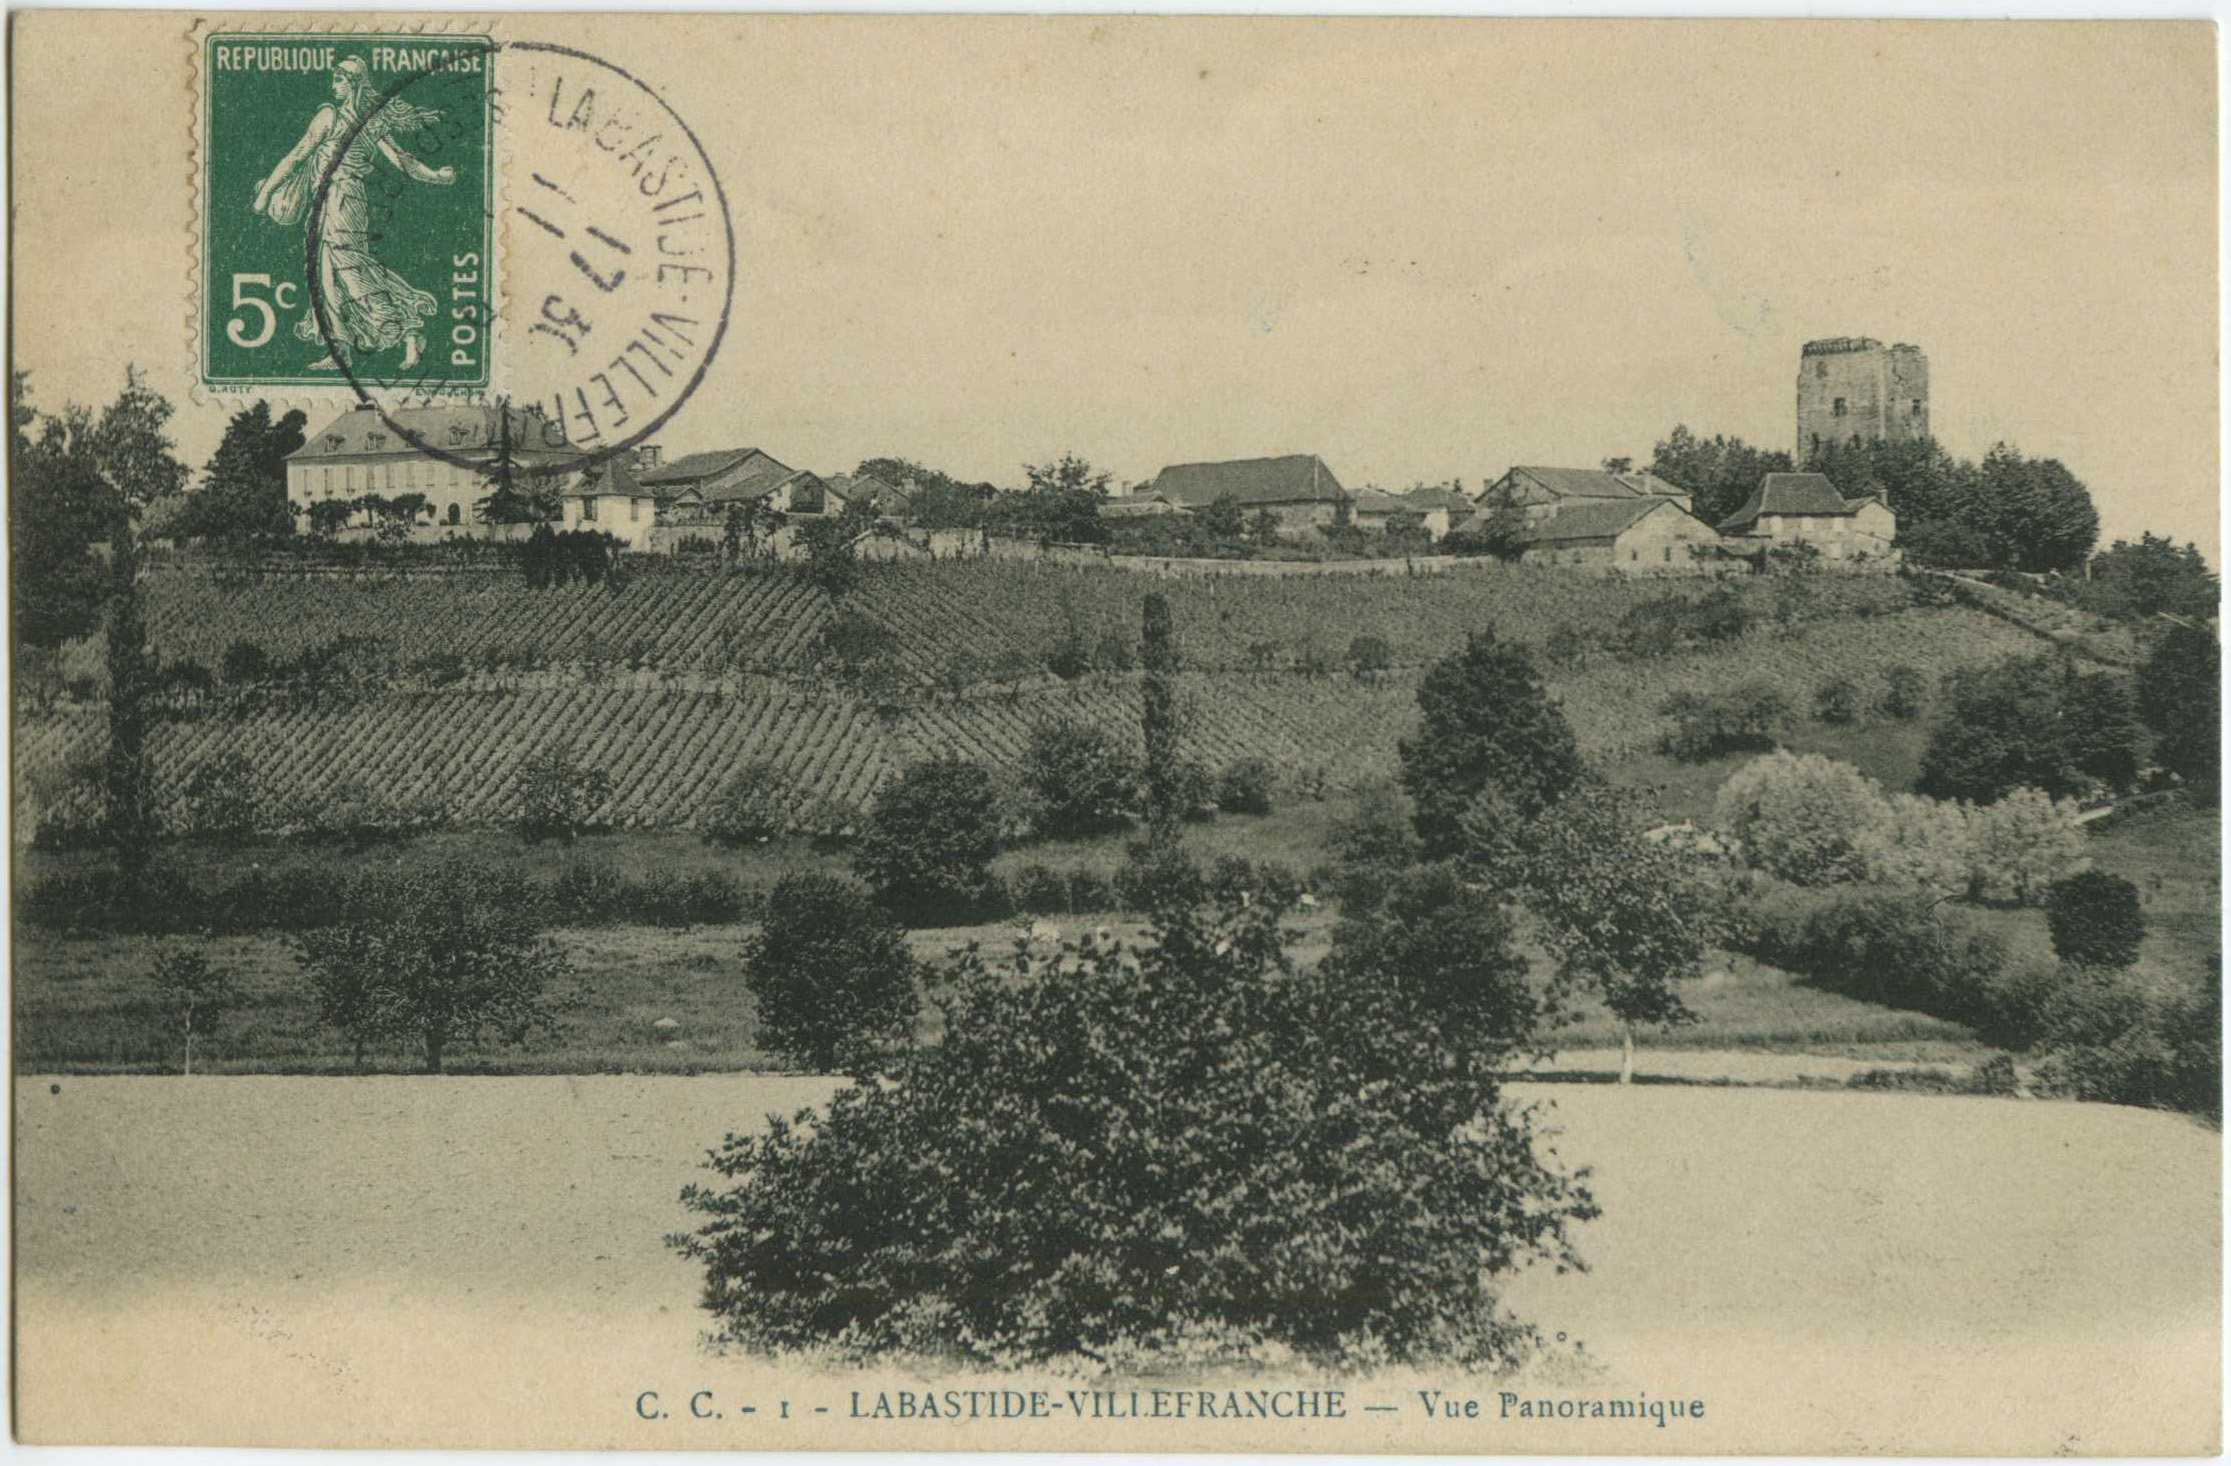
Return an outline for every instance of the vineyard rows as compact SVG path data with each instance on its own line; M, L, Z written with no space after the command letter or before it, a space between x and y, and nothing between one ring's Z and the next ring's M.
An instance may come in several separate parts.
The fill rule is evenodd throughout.
M600 821L633 826L689 826L736 770L754 759L773 762L791 790L795 816L826 799L855 807L912 758L947 754L1012 769L1039 720L1071 715L1100 725L1138 751L1141 690L1137 673L954 698L924 695L886 716L834 689L811 691L767 680L733 690L582 681L502 691L449 690L389 693L340 710L273 710L238 719L216 716L162 726L153 742L159 786L182 817L181 789L196 768L235 749L252 763L269 827L287 825L286 813L357 783L405 800L436 799L450 823L499 824L514 812L518 767L553 736L570 735L576 761L605 770L614 786ZM1590 756L1615 763L1655 744L1664 726L1656 708L1678 689L1709 693L1763 681L1806 710L1823 680L1847 675L1873 694L1892 665L1913 664L1931 675L2036 646L2027 633L1980 612L1962 608L1754 630L1726 649L1621 663L1604 656L1550 679ZM1406 670L1369 684L1338 676L1188 671L1179 678L1188 754L1216 768L1244 755L1264 757L1288 780L1318 773L1331 788L1392 773L1396 742L1414 721L1416 673ZM32 821L61 812L82 822L98 808L92 776L105 738L105 717L97 709L17 721L19 796ZM1014 614L963 603L947 606L927 592L914 598L949 626L975 617L1014 625ZM699 604L699 623L718 614Z
M1198 670L1247 670L1268 654L1277 666L1291 666L1308 643L1337 664L1356 636L1384 639L1397 666L1422 667L1460 644L1466 632L1488 628L1539 646L1560 628L1609 634L1628 611L1669 595L1702 596L1706 583L1640 583L1541 569L1485 569L1412 578L1341 577L1149 580L1132 572L1003 561L889 563L868 568L849 604L888 631L891 654L911 681L931 684L963 649L987 667L1009 653L1037 663L1072 629L1091 646L1108 637L1136 646L1142 598L1152 590L1167 595L1188 665ZM705 676L729 669L798 673L831 613L827 600L787 569L637 574L619 591L581 585L536 591L506 573L397 580L295 579L231 586L203 577L159 573L149 579L149 633L165 661L193 660L215 672L234 640L253 641L276 663L343 634L382 638L399 664L450 651L476 666L626 664L674 675ZM1855 612L1897 609L1909 595L1904 582L1876 577L1820 577L1813 592L1821 619L1856 619ZM61 670L68 677L99 677L102 651L96 636L66 649ZM1775 582L1733 582L1759 620L1771 616Z

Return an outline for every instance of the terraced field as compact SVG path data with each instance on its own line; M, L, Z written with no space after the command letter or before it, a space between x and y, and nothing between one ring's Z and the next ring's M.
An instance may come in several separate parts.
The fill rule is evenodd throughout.
M614 781L598 822L633 827L688 825L738 766L765 759L784 773L798 816L827 801L857 806L905 762L936 753L1013 766L1039 720L1076 715L1135 742L1140 724L1140 674L1102 669L1066 683L1046 673L956 687L949 670L960 651L987 667L1005 654L1036 667L1059 637L1135 639L1140 599L1154 589L1170 595L1187 671L1180 678L1193 754L1214 767L1253 754L1288 776L1343 788L1393 771L1396 741L1410 727L1418 669L1484 626L1538 643L1560 628L1607 633L1627 611L1660 597L1705 591L1515 570L1410 579L1151 581L1129 573L979 562L876 567L848 606L882 627L899 686L870 703L842 680L813 673L811 650L833 613L826 600L786 573L640 575L618 593L588 586L532 593L511 577L276 581L234 589L176 574L150 581L151 635L164 657L215 667L237 639L280 661L342 634L382 640L391 674L368 696L345 702L206 699L160 727L153 741L158 781L177 820L193 773L226 752L248 759L267 828L353 784L439 806L440 818L462 826L501 822L515 810L518 768L557 735ZM1802 708L1831 674L1873 685L1900 662L1934 674L2038 645L2009 622L1966 608L1896 609L1908 594L1900 582L1822 582L1810 617L1791 626L1765 617L1770 584L1739 589L1759 616L1751 632L1717 647L1626 661L1599 654L1550 678L1590 754L1613 764L1657 743L1666 694L1769 682ZM94 772L107 736L101 707L65 701L17 721L18 805L36 822L86 823L99 809ZM1336 657L1357 634L1384 637L1398 665L1370 681L1300 671L1306 646ZM433 651L459 654L463 678L437 687L411 667ZM79 676L99 671L99 645L68 648L64 668Z

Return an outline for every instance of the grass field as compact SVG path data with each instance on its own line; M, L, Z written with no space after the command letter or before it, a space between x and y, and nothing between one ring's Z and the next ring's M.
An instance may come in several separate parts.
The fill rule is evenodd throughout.
M660 1240L693 1221L676 1199L722 1136L827 1097L829 1080L728 1078L21 1080L15 1087L17 1430L27 1443L394 1446L948 1449L960 1440L941 1424L881 1427L849 1418L848 1390L1126 1383L1002 1376L929 1377L893 1366L832 1375L699 1348L698 1272ZM1521 1272L1504 1290L1507 1304L1566 1343L1520 1378L1274 1373L1241 1381L1348 1389L1350 1414L1306 1438L1324 1451L2005 1453L2212 1453L2220 1437L2221 1136L2178 1117L2105 1106L1850 1093L1517 1085L1512 1097L1541 1105L1560 1164L1586 1167L1604 1214L1575 1236L1588 1272ZM1630 1421L1499 1421L1496 1390L1708 1400L1705 1420L1662 1431ZM969 1445L1020 1451L1074 1446L1078 1423L1065 1418L972 1428ZM1098 1425L1100 1449L1168 1450L1175 1436L1157 1421ZM1419 1410L1415 1387L1483 1398L1483 1419L1435 1424ZM1186 1450L1259 1450L1261 1426L1208 1424L1182 1435ZM646 1423L633 1409L643 1390L657 1390L670 1418ZM685 1402L701 1389L724 1416L692 1420Z

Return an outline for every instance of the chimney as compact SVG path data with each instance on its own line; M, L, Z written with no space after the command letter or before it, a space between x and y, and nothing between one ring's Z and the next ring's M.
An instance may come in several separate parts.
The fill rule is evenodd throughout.
M644 444L637 448L637 466L642 469L652 469L658 467L661 461L661 449L656 445Z

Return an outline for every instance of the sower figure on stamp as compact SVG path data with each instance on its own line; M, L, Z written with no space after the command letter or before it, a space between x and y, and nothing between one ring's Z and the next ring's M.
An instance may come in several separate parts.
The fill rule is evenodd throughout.
M350 351L379 352L404 344L403 370L416 366L427 344L422 322L438 310L434 295L415 287L374 255L367 184L375 153L407 177L426 184L447 185L456 179L453 167L431 167L398 145L394 135L418 131L442 115L397 99L381 100L360 57L346 57L337 64L330 79L336 103L319 107L301 138L257 188L255 211L288 226L303 215L321 180L330 177L321 218L315 221L320 288L332 334L331 352L310 364L317 369L338 369ZM314 303L293 329L298 340L324 345Z

